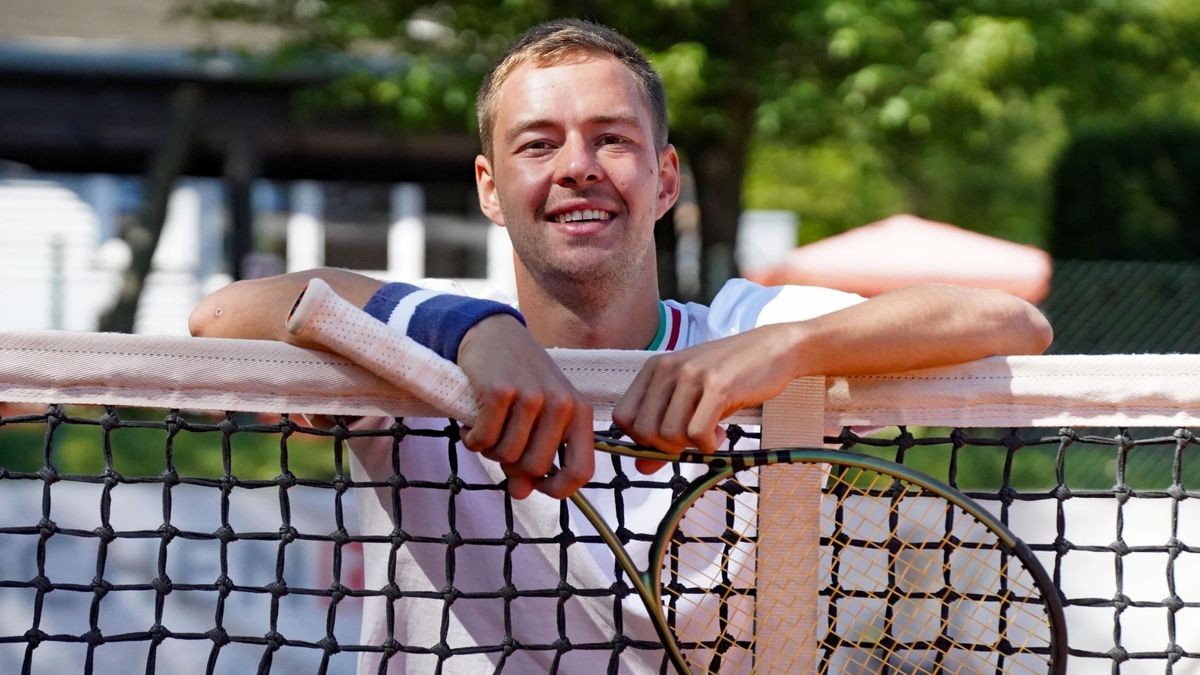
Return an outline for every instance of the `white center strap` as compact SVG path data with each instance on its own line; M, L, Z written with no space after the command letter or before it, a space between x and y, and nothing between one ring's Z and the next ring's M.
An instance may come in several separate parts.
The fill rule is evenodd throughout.
M785 611L795 618L772 617L765 605L756 606L756 623L757 628L756 669L763 673L786 672L794 663L810 663L802 672L816 672L819 587L817 576L820 565L820 490L826 470L816 465L791 464L772 467L760 473L759 512L766 513L781 510L795 510L812 515L800 521L803 526L801 530L759 529L756 568L756 577L783 580L783 586L794 589L794 602L769 605L776 611ZM799 447L819 447L823 441L825 381L822 377L805 377L793 381L781 395L763 404L762 448ZM794 626L796 630L783 630L783 626Z

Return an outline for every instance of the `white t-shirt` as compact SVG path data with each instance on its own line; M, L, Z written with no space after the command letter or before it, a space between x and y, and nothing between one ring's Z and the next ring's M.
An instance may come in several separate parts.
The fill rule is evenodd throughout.
M519 673L547 672L584 673L608 671L612 659L620 673L659 673L663 651L652 647L659 640L636 593L618 600L611 591L616 575L615 558L604 543L564 544L558 540L564 518L575 535L596 534L571 504L536 493L521 501L509 500L496 484L503 477L495 464L441 438L410 435L395 449L392 437L352 439L352 473L356 481L379 481L382 487L357 491L362 535L388 537L402 530L408 538L393 554L391 543L364 543L366 589L383 589L394 583L401 595L393 600L380 596L365 598L361 643L380 646L389 638L427 653L398 653L389 660L388 673L433 673L440 659L437 650L481 648L481 653L456 653L442 661L442 673L508 672ZM769 324L813 318L860 302L859 296L816 287L762 287L744 280L732 280L719 292L711 306L663 300L660 307L660 327L650 350L681 349ZM638 474L629 460L598 455L594 482L621 486L585 490L585 494L615 529L622 527L636 538L626 546L638 567L644 567L652 533L670 503L671 491L663 486L680 470L670 466L649 477ZM381 654L364 652L359 658L359 673L378 673ZM404 419L411 429L445 429L446 419ZM355 429L388 427L392 419L360 420ZM610 644L618 634L636 642L617 653ZM504 654L501 646L507 633L523 647ZM507 602L495 594L510 587L522 595ZM387 482L398 472L406 484L396 491ZM519 545L504 545L509 529L523 539ZM459 595L447 604L443 591L452 587ZM623 520L616 521L616 499L622 502ZM574 649L555 649L565 639ZM460 489L448 489L454 476ZM560 597L559 586L573 589Z

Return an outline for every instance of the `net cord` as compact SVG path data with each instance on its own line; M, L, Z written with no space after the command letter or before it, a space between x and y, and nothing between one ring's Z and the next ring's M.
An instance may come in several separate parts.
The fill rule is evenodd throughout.
M0 398L10 402L108 405L224 411L317 413L357 416L434 416L439 412L340 356L270 341L45 331L0 331ZM1121 426L1130 427L1180 427L1200 425L1200 355L1026 356L993 357L965 364L875 376L825 378L824 429L829 436L846 426L921 425L987 427ZM549 353L572 383L593 405L598 419L608 419L612 409L651 352L615 350L554 350ZM741 410L728 421L744 424L761 424L761 407Z

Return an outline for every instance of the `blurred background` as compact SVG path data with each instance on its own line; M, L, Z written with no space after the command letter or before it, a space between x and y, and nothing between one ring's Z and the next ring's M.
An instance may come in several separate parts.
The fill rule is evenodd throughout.
M642 45L666 79L673 136L685 163L686 197L658 226L663 295L702 301L735 274L770 283L818 283L869 294L928 279L1004 288L1040 304L1056 325L1055 353L1200 351L1200 50L1200 5L1189 0L1036 2L1031 0L742 2L711 0L576 2L379 2L375 0L0 0L0 329L48 328L185 334L187 312L203 294L231 280L321 265L343 266L398 280L440 275L510 289L511 259L505 236L478 213L470 167L478 149L472 103L479 78L512 37L538 21L559 16L584 16L615 27Z
M1192 0L662 0L451 2L348 0L0 0L0 328L186 334L188 312L204 294L234 280L330 264L394 280L438 276L511 291L512 263L506 236L477 210L472 165L478 146L472 102L480 77L512 38L542 19L576 15L611 25L641 44L666 79L672 138L684 160L685 199L656 226L663 296L703 301L733 275L770 283L817 283L870 295L923 280L1007 289L1040 305L1056 327L1055 353L1200 352L1200 4ZM269 479L284 470L322 481L342 472L326 443L293 438L290 465L281 468L278 442L269 433L237 435L236 475ZM107 470L99 430L86 426L57 432L53 462L65 473L98 476ZM0 450L6 472L34 472L50 460L47 431L9 416ZM163 469L162 439L124 428L114 445L115 465L127 476L154 476ZM153 531L162 512L162 486L150 483L115 490L114 519ZM109 579L144 581L158 576L157 539L124 540L110 553ZM326 599L292 593L277 629L315 642L325 636ZM88 538L54 537L50 576L87 581L95 571L95 546ZM150 591L109 595L105 634L144 628L157 596ZM174 458L184 475L221 476L231 472L210 439L182 435ZM91 519L108 493L97 484L67 481L56 487L55 519ZM291 523L304 533L332 531L329 491L291 489ZM236 531L268 531L278 525L275 491L237 490ZM208 583L227 568L211 550L171 549L176 581ZM271 583L273 551L245 541L228 566L240 583ZM211 628L211 598L176 593L164 621L176 630ZM50 594L67 608L41 626L52 634L88 632L90 594ZM290 585L328 587L333 547L291 557ZM39 522L40 484L5 489L2 525ZM229 609L226 628L253 636L276 619L265 594ZM34 578L35 537L13 534L0 549L0 567L14 578ZM178 511L195 531L213 530L219 510L210 496L179 488ZM21 636L28 627L29 588L0 598L0 634ZM39 650L39 673L77 670L83 642ZM108 644L99 671L138 667L145 646ZM335 636L346 645L356 641L359 603L351 597L339 609ZM186 672L208 652L204 641L160 657L168 669ZM263 649L233 644L216 672L241 672ZM1170 457L1136 452L1154 463L1153 483L1131 468L1135 487L1171 483ZM1018 488L1053 485L1053 454L1047 450ZM284 672L311 672L319 649L275 656ZM1112 485L1112 465L1097 453L1081 460L1098 488ZM15 672L26 657L22 640L0 649L0 670ZM999 456L972 462L981 476L1009 471ZM1099 531L1114 520L1089 503L1086 523ZM1110 609L1101 608L1092 635L1111 635ZM354 672L351 653L339 655L328 672ZM353 571L360 547L339 548ZM1094 565L1112 569L1112 559L1096 554ZM1099 573L1073 576L1092 585Z

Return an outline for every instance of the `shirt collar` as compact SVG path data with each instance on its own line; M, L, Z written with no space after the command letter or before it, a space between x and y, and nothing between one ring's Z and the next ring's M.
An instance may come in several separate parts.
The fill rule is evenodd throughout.
M682 321L682 314L678 308L669 306L664 302L660 300L659 305L659 313L658 330L647 349L649 351L672 351L677 348Z

